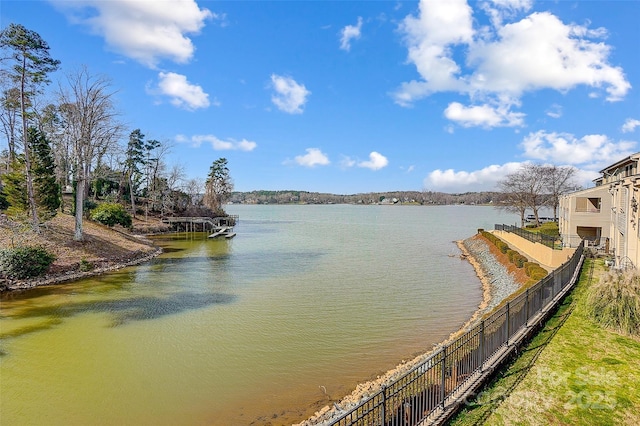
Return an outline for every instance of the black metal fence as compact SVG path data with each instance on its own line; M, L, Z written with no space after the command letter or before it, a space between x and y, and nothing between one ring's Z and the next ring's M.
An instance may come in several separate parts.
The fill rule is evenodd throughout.
M513 233L532 242L536 243L540 243L544 245L553 249L563 249L558 238L553 236L543 234L530 232L526 230L512 225L496 224L495 226L495 230L505 231Z
M581 244L571 259L542 280L513 299L459 337L443 347L406 373L354 408L333 420L330 424L342 426L358 425L375 426L411 426L416 425L428 418L437 408L443 410L454 403L454 394L461 388L469 384L473 375L485 368L485 363L504 348L513 342L514 336L522 337L525 328L537 325L532 322L541 322L544 316L537 314L551 309L555 297L568 286L572 285L582 264L583 244Z

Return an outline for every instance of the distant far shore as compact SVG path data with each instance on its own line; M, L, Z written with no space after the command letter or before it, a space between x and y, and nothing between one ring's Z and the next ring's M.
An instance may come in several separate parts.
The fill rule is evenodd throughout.
M281 190L275 191L261 190L246 192L233 192L229 200L229 204L344 204L367 205L454 205L458 204L467 205L492 205L498 201L500 193L496 192L472 192L457 194L429 191L398 191L363 193L347 195L291 190Z

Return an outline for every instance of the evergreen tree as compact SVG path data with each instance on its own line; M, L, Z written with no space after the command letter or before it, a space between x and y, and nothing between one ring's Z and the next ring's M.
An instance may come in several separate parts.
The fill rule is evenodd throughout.
M46 220L54 216L61 203L61 194L60 185L57 183L55 173L55 165L50 145L44 134L32 126L28 132L28 138L33 154L34 195L38 209L40 220Z
M4 192L4 187L3 187L1 188L0 189L0 211L2 211L6 210L9 206L9 204L6 198L6 194Z
M24 153L24 170L26 179L27 197L32 224L35 230L38 230L39 223L33 185L32 167L27 137L28 124L33 118L33 99L44 84L50 83L46 75L57 70L60 62L50 57L48 44L42 39L38 33L27 29L23 25L11 23L0 32L0 49L8 53L3 62L10 65L7 67L3 66L2 72L19 88L20 110L20 116L22 123L22 133Z
M225 213L222 206L229 198L233 189L233 184L230 176L226 158L220 158L212 164L205 186L204 205L212 210L219 215L224 215Z
M124 164L125 168L124 172L128 183L133 216L135 219L136 215L135 197L138 192L140 184L142 180L142 172L140 169L144 164L144 134L141 133L140 129L136 129L130 133L129 139L126 152L126 158Z
M23 156L21 155L16 157L16 161L12 162L11 172L3 175L4 186L3 191L6 197L7 207L7 214L14 219L24 219L27 214L29 203L27 193L27 187L25 169Z

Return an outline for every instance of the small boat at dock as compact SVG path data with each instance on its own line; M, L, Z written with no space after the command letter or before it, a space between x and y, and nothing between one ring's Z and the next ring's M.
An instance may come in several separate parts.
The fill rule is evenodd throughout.
M224 238L228 239L232 238L237 234L233 231L233 227L222 226L224 227L220 227L214 228L213 232L207 237L211 239L216 238Z

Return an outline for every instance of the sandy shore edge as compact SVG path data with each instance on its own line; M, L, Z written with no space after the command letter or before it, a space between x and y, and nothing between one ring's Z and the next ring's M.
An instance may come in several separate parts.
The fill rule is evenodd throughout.
M445 340L439 343L430 351L419 355L407 362L403 362L383 375L374 380L359 384L353 392L338 403L334 403L333 407L325 406L311 417L293 426L323 426L329 424L340 416L379 391L383 385L387 385L416 366L424 361L436 351L462 334L476 323L487 311L491 305L494 291L494 287L488 274L479 257L475 256L465 245L465 241L468 241L475 237L471 237L466 240L454 241L461 253L460 257L472 265L481 283L483 294L482 300L471 318ZM499 261L494 258L494 263Z

